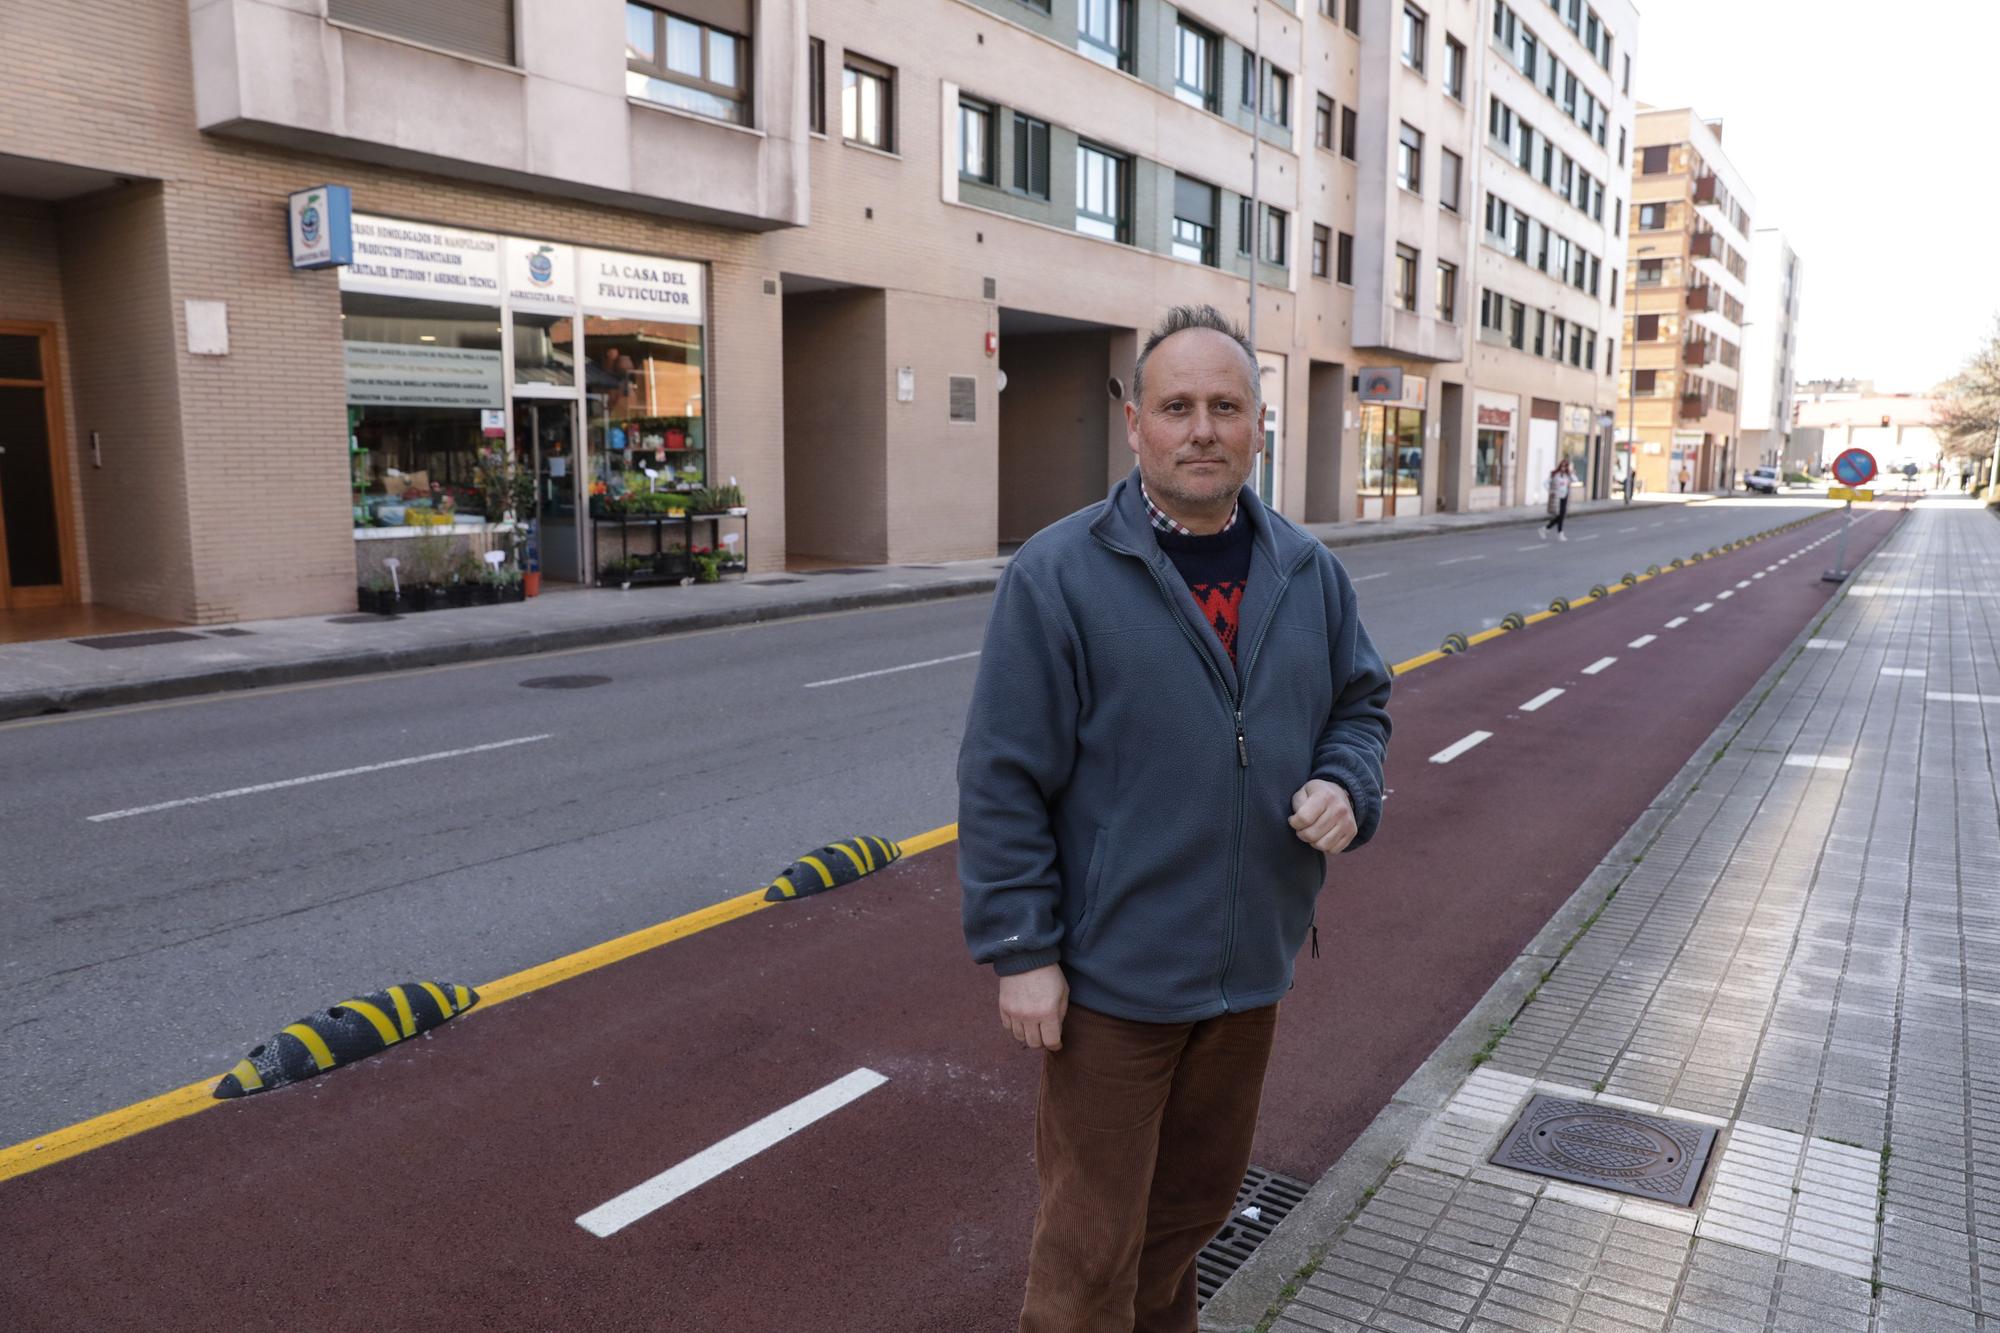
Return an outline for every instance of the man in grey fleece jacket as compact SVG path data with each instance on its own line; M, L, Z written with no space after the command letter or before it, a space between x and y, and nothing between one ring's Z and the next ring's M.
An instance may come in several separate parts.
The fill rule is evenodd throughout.
M1255 356L1242 336L1211 307L1177 308L1146 343L1135 370L1126 426L1139 466L1101 502L1054 524L1024 545L999 583L960 757L959 855L965 933L973 958L999 975L1001 1025L1044 1059L1036 1128L1039 1205L1022 1331L1193 1333L1196 1253L1226 1220L1247 1161L1278 1006L1312 922L1329 855L1369 840L1380 818L1390 676L1360 623L1353 584L1324 545L1263 505L1245 483L1262 438Z

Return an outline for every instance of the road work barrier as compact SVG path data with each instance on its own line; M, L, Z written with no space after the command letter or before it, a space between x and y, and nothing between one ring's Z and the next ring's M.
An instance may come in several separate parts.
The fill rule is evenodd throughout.
M771 881L765 892L765 901L777 902L816 894L851 883L896 861L902 854L901 845L892 840L863 835L845 841L830 843L800 857Z
M212 1095L219 1099L236 1098L296 1082L377 1053L448 1021L476 1004L479 997L472 988L458 983L407 982L338 1003L289 1025L247 1054L217 1084Z

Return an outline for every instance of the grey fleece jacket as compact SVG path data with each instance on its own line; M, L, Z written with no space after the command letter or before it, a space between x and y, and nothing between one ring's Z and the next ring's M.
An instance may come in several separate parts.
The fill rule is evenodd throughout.
M1365 844L1379 823L1391 677L1360 623L1351 580L1323 544L1242 491L1242 517L1254 525L1252 563L1241 605L1237 664L1233 664L1145 519L1136 471L1114 486L1106 500L1057 522L1023 545L998 584L959 761L959 857L964 932L973 958L1006 976L1061 962L1075 1003L1118 1017L1147 1022L1192 1021L1275 1003L1287 991L1325 873L1325 857L1298 839L1289 822L1292 795L1313 776L1346 788Z

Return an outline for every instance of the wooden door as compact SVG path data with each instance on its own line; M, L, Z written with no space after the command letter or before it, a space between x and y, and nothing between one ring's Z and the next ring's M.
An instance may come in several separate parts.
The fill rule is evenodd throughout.
M68 503L67 451L61 417L61 380L54 329L50 325L0 322L0 608L60 605L77 601L77 580Z

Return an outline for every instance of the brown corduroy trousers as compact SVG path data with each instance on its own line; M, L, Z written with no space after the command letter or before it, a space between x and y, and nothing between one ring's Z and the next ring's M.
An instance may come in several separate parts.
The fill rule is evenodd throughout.
M1247 1165L1279 1007L1275 1005L1193 1023L1155 1024L1119 1019L1071 1005L1062 1027L1062 1050L1045 1054L1036 1121L1036 1156L1040 1191L1020 1333L1195 1333L1197 1322L1195 1257L1200 1249L1227 1221Z

